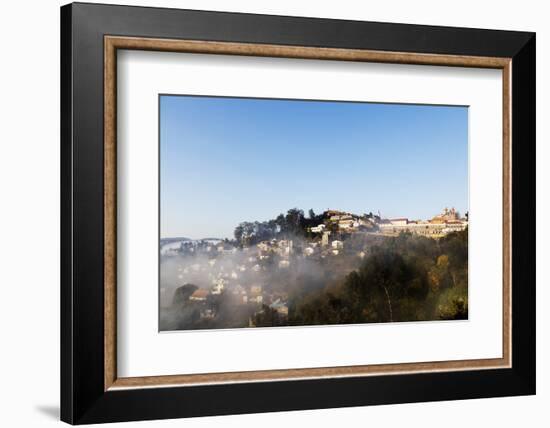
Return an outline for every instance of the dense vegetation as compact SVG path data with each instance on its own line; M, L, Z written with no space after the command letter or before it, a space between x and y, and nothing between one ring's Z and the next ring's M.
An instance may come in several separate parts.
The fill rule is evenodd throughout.
M206 288L211 284L214 267L230 272L240 265L245 265L252 253L241 250L217 256L215 265L211 263L213 254L207 250L205 243L194 244L194 251L188 250L176 260L165 262L175 265L192 263L198 268L186 274L188 282L176 289L169 306L161 311L160 323L163 330L288 326L446 320L468 319L468 230L449 234L438 240L408 233L393 237L364 233L348 234L338 256L317 254L310 257L302 257L303 248L318 237L306 238L308 224L321 220L312 212L307 220L300 210L289 210L286 216L279 216L275 227L270 229L269 222L244 224L240 242L249 245L264 239L271 233L278 238L288 237L294 241L294 254L289 267L282 269L278 265L282 258L278 253L249 263L257 263L258 270L250 268L243 272L239 271L239 282L247 289L254 284L263 286L264 300L258 303L243 303L241 295L232 293L229 289L220 294L209 294L205 301L197 301L189 298L199 287ZM281 295L287 311L279 312L271 306L271 301Z
M304 236L309 227L315 226L325 220L323 215L316 215L310 208L308 218L305 217L303 210L296 208L292 208L285 214L279 214L276 218L262 222L242 222L235 228L234 235L237 244L243 246L249 246L257 244L258 242L284 236Z
M374 247L359 269L348 274L343 281L328 286L324 289L304 296L294 296L290 301L288 325L305 325L405 321L467 319L468 312L468 231L459 232L450 234L438 240L403 233L397 237L387 239Z
M309 229L323 223L327 224L327 211L317 215L311 208L306 217L303 210L296 208L292 208L285 214L281 213L276 218L266 221L261 222L257 221L251 222L246 221L238 224L234 231L235 243L240 246L253 246L259 242L276 238L285 238L290 237L294 238L307 237L312 237ZM371 219L375 217L372 213L362 215L365 219Z

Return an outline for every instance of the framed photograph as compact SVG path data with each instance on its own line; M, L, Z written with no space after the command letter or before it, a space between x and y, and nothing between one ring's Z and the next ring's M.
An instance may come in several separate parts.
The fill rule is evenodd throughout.
M75 3L61 8L61 153L62 159L61 420L76 424L535 394L535 37L534 33Z

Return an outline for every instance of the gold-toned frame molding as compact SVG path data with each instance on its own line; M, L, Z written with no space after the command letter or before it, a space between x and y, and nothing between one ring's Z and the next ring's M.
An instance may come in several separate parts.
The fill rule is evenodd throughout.
M504 368L511 367L511 209L511 190L512 176L511 153L511 59L507 58L391 52L347 49L258 44L105 36L104 41L104 331L104 389L136 388L264 381L367 376L372 375ZM501 358L395 364L367 365L336 367L272 370L121 378L117 377L116 356L116 228L117 222L116 211L117 165L116 154L116 120L117 54L118 49L271 57L407 64L467 67L501 69L503 85L503 284L503 346Z

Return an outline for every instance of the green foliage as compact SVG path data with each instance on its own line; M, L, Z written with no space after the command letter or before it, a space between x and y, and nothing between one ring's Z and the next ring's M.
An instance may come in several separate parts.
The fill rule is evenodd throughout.
M289 308L289 323L293 325L381 322L446 319L465 319L468 315L467 276L467 260L468 246L467 231L450 234L440 241L405 233L394 238L390 238L373 248L370 255L365 259L360 268L348 274L345 279L322 290L306 295Z
M448 320L467 319L468 315L468 302L467 287L459 286L461 287L454 287L443 292L439 297L437 305L437 318L444 320Z
M262 305L262 310L258 312L254 316L254 325L258 327L268 327L286 325L286 319L280 316L277 310L273 309L266 305Z
M296 208L292 208L285 214L280 214L274 219L262 222L242 222L234 229L234 237L238 245L243 246L249 246L254 245L262 241L278 238L307 236L309 228L317 225L323 222L324 218L324 214L316 215L312 209L309 209L308 218L305 217L303 210Z

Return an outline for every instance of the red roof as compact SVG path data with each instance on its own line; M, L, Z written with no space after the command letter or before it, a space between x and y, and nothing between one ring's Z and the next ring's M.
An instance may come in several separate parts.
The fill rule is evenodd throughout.
M196 298L205 298L208 296L209 292L208 290L204 289L197 289L191 296L191 297Z

